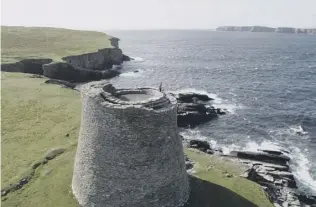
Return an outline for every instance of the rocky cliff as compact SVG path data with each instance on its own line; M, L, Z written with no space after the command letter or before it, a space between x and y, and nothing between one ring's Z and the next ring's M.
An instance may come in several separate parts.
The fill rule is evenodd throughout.
M295 28L289 27L279 27L275 29L275 32L282 33L295 33L296 29L295 31Z
M287 33L308 34L316 34L316 30L315 28L311 29L298 28L288 27L279 27L275 28L262 26L221 26L217 28L216 27L216 31L229 31L248 32L268 32Z
M2 25L1 30L2 43L1 71L29 73L43 75L50 78L78 82L84 82L94 80L98 80L112 77L120 73L111 69L113 65L119 65L131 59L125 55L119 47L119 40L121 39L99 32L73 30L57 28L37 27L16 27L12 26L4 27Z
M276 30L273 28L269 27L257 26L253 26L251 30L251 32L273 32Z
M50 78L70 81L77 82L84 82L93 80L97 80L111 78L119 74L119 72L111 69L113 65L118 65L123 63L123 61L130 60L128 56L123 55L122 50L118 48L104 48L106 49L101 49L96 52L64 57L61 59L65 62L55 62L51 59L25 59L15 63L1 64L1 71L12 72L17 72L37 74L43 75Z
M232 31L249 32L274 32L275 30L275 28L266 27L262 26L222 26L215 29L218 31Z
M93 53L83 54L75 56L70 56L62 58L65 62L55 62L51 59L25 59L15 63L3 64L1 66L1 71L12 72L17 72L37 74L43 75L50 78L70 81L77 82L83 82L111 78L119 74L119 72L111 69L113 65L117 65L121 64L125 60L127 56L124 56L121 49L117 48L105 48Z

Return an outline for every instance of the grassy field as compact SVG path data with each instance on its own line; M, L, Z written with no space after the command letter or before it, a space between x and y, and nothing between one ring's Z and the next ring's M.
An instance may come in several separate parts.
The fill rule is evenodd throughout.
M14 63L23 59L32 58L50 58L56 61L61 61L61 58L70 55L77 55L90 52L94 52L99 49L112 47L108 37L105 33L90 31L85 31L73 30L56 28L26 27L1 26L1 43L2 56L1 63Z
M79 92L54 85L44 84L44 78L31 78L28 74L2 72L2 97L1 101L2 117L2 167L1 180L2 188L14 182L30 171L32 163L42 159L51 148L66 148L65 152L47 163L39 166L34 172L32 179L21 189L10 193L2 198L2 207L9 207L15 206L24 207L54 207L58 206L65 207L74 207L78 205L71 194L71 180L80 120L80 96ZM239 176L243 169L237 163L191 150L185 148L185 153L196 162L195 168L196 174L191 179L192 188L190 202L185 207L196 207L211 206L215 207L236 206L253 206L272 207L273 205L269 202L260 186Z

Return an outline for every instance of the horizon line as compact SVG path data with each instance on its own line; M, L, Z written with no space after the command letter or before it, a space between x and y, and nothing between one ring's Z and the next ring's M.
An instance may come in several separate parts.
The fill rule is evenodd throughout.
M264 27L274 28L283 27L291 28L308 29L316 29L316 25L315 27L302 27L284 26L280 26L276 27L261 25L242 25L244 26L236 25L226 25L218 26L214 28L166 28L102 28L82 27L69 27L53 25L44 25L46 26L40 25L13 25L1 24L1 28L2 26L13 27L34 27L53 28L69 29L78 30L86 30L99 31L103 31L107 30L111 31L145 31L174 30L215 30L219 27L229 27L227 26L234 27L255 27L253 26Z

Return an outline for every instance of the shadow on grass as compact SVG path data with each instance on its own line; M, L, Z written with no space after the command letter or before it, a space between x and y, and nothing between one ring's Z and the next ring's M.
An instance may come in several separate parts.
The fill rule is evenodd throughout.
M190 197L187 203L183 207L256 207L258 206L244 198L232 191L226 188L216 184L203 180L193 176L189 176L191 189L190 192Z

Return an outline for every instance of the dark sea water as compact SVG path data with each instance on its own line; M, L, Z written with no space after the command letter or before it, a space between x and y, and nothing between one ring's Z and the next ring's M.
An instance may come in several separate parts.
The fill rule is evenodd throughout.
M289 34L261 33L218 32L208 31L106 31L110 34L121 38L120 46L126 54L135 57L135 61L124 63L121 70L125 73L111 81L117 86L124 87L151 86L158 87L161 81L165 90L172 91L196 91L209 94L215 98L214 105L229 110L228 114L192 130L185 130L181 133L187 137L209 140L214 145L224 147L225 152L236 149L256 150L262 148L275 149L284 148L288 150L292 159L290 166L299 182L299 188L316 194L316 36L297 35ZM133 74L134 69L140 71Z

